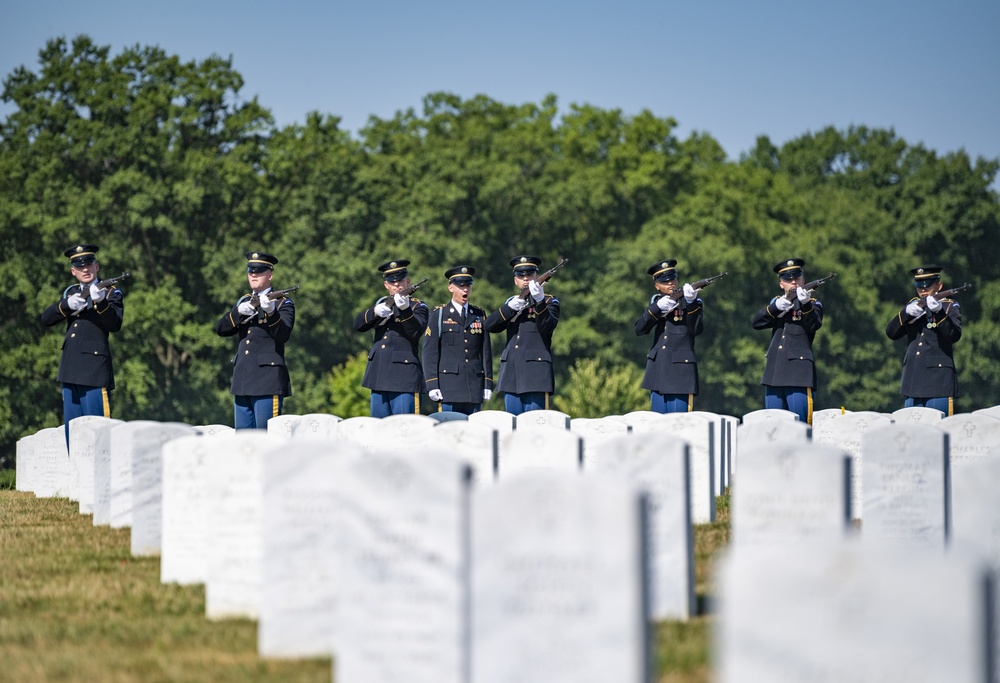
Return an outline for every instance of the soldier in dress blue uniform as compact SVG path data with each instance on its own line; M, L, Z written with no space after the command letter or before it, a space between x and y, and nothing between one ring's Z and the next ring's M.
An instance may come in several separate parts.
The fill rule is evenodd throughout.
M380 298L374 305L358 313L354 322L354 329L359 332L374 330L374 343L370 351L362 386L372 390L370 413L374 418L398 414L416 414L420 413L419 396L424 388L423 376L417 347L428 322L428 307L417 298L399 294L411 285L407 267L411 262L403 259L386 262L378 267L383 276L383 284L389 295Z
M823 305L811 296L811 292L804 289L803 258L791 258L777 263L772 269L777 273L782 294L773 298L751 318L753 329L772 329L772 336L766 359L766 365L761 383L765 386L765 409L788 409L796 413L801 421L811 424L814 394L817 384L817 376L812 349L812 343L817 330L822 326Z
M504 393L505 410L515 416L529 411L549 408L549 398L554 390L554 375L551 350L552 335L559 321L560 303L555 297L545 294L542 284L536 281L541 260L536 256L520 255L512 258L509 263L513 270L514 284L519 293L506 300L486 321L486 332L498 333L506 330L506 344L502 353L497 389ZM527 289L527 298L519 294Z
M108 335L121 329L123 317L123 292L116 287L102 288L98 286L100 265L96 257L99 246L85 243L68 248L63 254L70 259L71 273L78 282L65 289L60 300L46 309L41 316L41 323L49 327L65 321L67 325L57 379L62 385L64 421L68 445L69 439L69 422L76 417L87 415L110 416L110 393L114 388L113 366Z
M435 308L429 316L422 349L422 365L429 397L440 404L439 410L471 414L479 411L483 401L489 400L493 390L492 367L492 353L489 335L485 333L486 311L469 303L475 269L462 264L447 270L444 275L449 281L448 289L452 296L450 303Z
M252 293L244 294L230 310L217 322L216 331L220 336L238 335L239 341L236 353L232 361L234 366L231 391L234 396L234 425L236 429L265 429L270 418L281 414L284 397L292 395L290 380L284 357L284 348L293 330L295 313L293 301L287 297L269 298L274 267L278 262L277 258L265 252L246 252L248 280ZM257 296L259 307L254 305L253 295Z
M699 393L697 357L694 349L695 337L703 332L703 303L694 287L686 282L678 293L678 276L675 268L677 260L669 259L655 263L646 270L651 275L657 292L634 325L635 333L640 336L655 330L653 342L647 357L646 370L641 387L650 391L651 410L660 413L688 412L693 410L693 396Z
M934 296L942 289L941 266L924 266L911 270L917 295L912 298L900 312L889 321L885 332L890 339L897 340L906 337L908 341L903 367L900 393L905 397L904 407L917 406L935 408L950 417L955 412L955 400L958 396L957 377L953 356L953 346L961 337L961 314L958 302Z

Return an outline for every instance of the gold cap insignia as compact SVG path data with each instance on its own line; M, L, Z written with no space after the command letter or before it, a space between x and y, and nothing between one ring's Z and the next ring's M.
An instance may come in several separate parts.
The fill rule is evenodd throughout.
M468 271L469 270L465 267L463 267L461 271L463 273L467 273Z

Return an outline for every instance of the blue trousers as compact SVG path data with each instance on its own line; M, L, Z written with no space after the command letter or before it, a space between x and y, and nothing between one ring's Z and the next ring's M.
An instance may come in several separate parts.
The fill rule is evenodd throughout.
M773 387L767 386L765 390L765 409L781 409L788 410L797 414L799 420L811 425L812 421L813 403L812 387Z
M88 415L111 417L110 406L110 393L105 387L94 387L72 384L63 384L62 392L63 398L63 413L67 447L69 446L69 424L71 420L77 417Z
M907 397L904 403L904 407L926 407L936 409L940 411L947 417L954 415L954 397L918 398Z
M693 409L693 394L664 394L654 391L650 391L651 405L651 411L659 413L672 413L691 412Z
M266 429L268 420L281 414L281 408L283 404L283 397L276 395L270 396L234 396L234 426L236 430L247 429Z
M530 411L548 409L548 392L530 392L520 394L504 393L504 399L505 411L515 416Z
M370 413L372 417L386 417L390 415L409 414L419 414L419 404L417 400L417 394L411 393L372 391L370 403Z
M468 415L479 412L482 408L482 403L457 403L441 402L439 405L439 412L447 411L456 412Z

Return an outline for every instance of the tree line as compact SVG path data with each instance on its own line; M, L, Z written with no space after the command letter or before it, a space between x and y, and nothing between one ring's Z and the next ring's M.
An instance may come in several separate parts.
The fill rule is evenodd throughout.
M214 335L214 324L246 289L244 251L260 248L279 256L275 286L296 286L297 323L286 354L295 394L285 402L286 413L366 414L368 396L359 383L371 338L352 331L354 314L384 292L375 266L394 257L411 259L411 275L431 278L418 295L432 306L448 300L444 269L463 262L478 268L472 301L490 310L514 292L508 260L517 253L536 253L548 269L562 256L571 260L546 287L562 301L562 319L553 339L558 407L577 417L619 413L648 405L639 384L651 338L635 336L631 328L654 290L645 269L658 259L675 258L682 283L726 271L731 274L704 291L706 331L698 340L702 389L695 408L737 415L763 406L760 380L768 337L750 328L749 317L778 291L771 264L790 255L805 258L807 280L837 271L839 277L818 292L827 314L814 346L819 374L816 408L890 411L903 405L897 389L904 349L885 338L885 325L914 293L908 269L933 262L945 267L945 285L969 282L974 288L961 296L964 336L956 347L962 411L997 404L1000 385L1000 264L993 254L1000 235L1000 201L992 188L1000 160L969 157L963 150L941 154L884 130L858 126L807 133L779 147L763 136L735 162L707 132L678 138L675 119L576 104L561 109L554 94L537 103L506 104L482 95L466 99L441 91L389 119L372 117L357 135L341 129L339 117L312 111L301 124L278 128L265 104L240 96L244 81L227 58L185 62L159 48L136 45L117 54L82 36L48 40L35 68L19 67L4 78L2 98L14 110L0 121L0 241L8 312L1 324L7 352L0 359L0 456L11 456L16 438L61 422L61 398L55 379L63 334L40 326L38 316L72 282L63 250L82 239L98 243L104 277L127 271L124 328L112 339L117 385L111 404L115 418L231 423L231 341Z

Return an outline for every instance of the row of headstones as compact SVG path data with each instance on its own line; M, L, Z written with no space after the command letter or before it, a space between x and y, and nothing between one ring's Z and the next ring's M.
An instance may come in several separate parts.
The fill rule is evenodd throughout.
M259 530L256 534L251 530L248 534L241 536L238 530L241 519L244 523L247 516L254 517L253 495L233 495L226 493L226 482L231 480L234 469L223 464L223 460L217 457L216 453L233 451L233 447L223 447L221 443L208 450L212 455L206 459L208 463L222 465L222 470L218 473L222 478L213 485L209 486L208 490L215 490L215 496L212 500L229 501L231 506L232 521L236 522L237 533L214 531L208 536L212 538L235 539L235 548L221 551L221 561L216 563L224 578L227 572L238 572L242 569L244 571L243 578L230 576L220 582L208 581L207 593L209 597L209 602L216 605L221 612L221 616L225 616L227 609L226 604L232 604L233 600L237 603L241 600L247 600L247 594L240 591L245 591L246 587L254 583L253 578L248 582L246 576L246 567L256 566L254 556L248 557L246 553L256 547L254 539L259 536ZM513 597L508 596L508 607L514 610L514 616L504 612L503 621L507 622L516 621L515 617L519 615L529 617L529 625L519 624L519 633L527 633L531 637L526 637L526 642L519 645L524 648L541 647L540 643L547 643L542 636L552 631L560 632L561 628L551 624L552 628L542 628L535 632L533 625L537 626L538 618L540 614L544 615L545 610L557 607L561 604L562 597L545 594L532 595L531 599L526 601L522 594L525 590L530 589L534 586L540 591L560 590L565 585L573 585L574 572L581 570L571 562L565 565L560 562L551 563L548 559L524 557L525 566L521 566L518 561L514 563L515 568L520 567L524 572L520 577L522 583ZM744 464L748 466L740 466L741 484L734 489L734 533L737 539L744 538L742 528L740 524L741 492L746 490L748 495L752 495L751 491L753 478L751 472L765 474L757 478L766 481L782 481L779 475L788 474L790 467L805 469L805 463L821 462L825 463L835 461L839 457L835 454L830 457L819 456L820 451L816 451L817 458L810 457L802 458L803 455L813 455L799 445L777 450L785 452L783 457L779 455L776 459L776 465L772 462L771 469L765 465L757 464L757 451L753 448L750 440L744 439L753 422L752 417L745 425L740 427L741 443L741 451L747 458ZM177 477L175 484L179 491L184 492L200 491L197 495L204 496L206 480L192 473L198 469L181 465L182 456L178 455L167 458L165 453L171 451L168 443L163 458L163 485L164 513L169 506L165 502L175 497L166 493L170 487L168 473L169 468L167 463L174 461L180 466L175 468ZM377 548L373 549L362 544L366 549L363 561L359 560L363 565L373 565L362 570L362 574L373 572L378 576L384 576L387 571L398 569L398 560L407 556L407 552L403 552L398 548L390 549L387 554L380 555ZM198 504L193 504L191 500L184 500L177 505L177 511L183 518L184 512L190 513L187 526L181 523L181 537L187 537L189 540L198 534L200 528L203 534L206 528L205 511L196 512L199 508ZM653 490L658 482L662 475L657 475L648 463L642 464L643 458L637 455L627 455L618 459L621 463L634 472L641 472L644 468L648 470L647 475L652 480L641 487L647 490ZM293 580L287 590L292 591L292 600L287 595L274 601L262 600L258 604L261 611L266 604L295 605L294 596L298 590L300 595L308 596L317 594L315 590L306 585L300 580ZM651 441L647 439L639 440L632 440L632 444L643 443L648 453L647 460L660 464L664 459L663 448L661 443L674 444L680 443L678 439L672 438L668 440ZM532 524L548 520L548 526L552 527L552 522L566 521L553 512L549 517L543 515L539 518L533 517L526 521L523 529L520 525L514 525L513 529L508 529L507 539L513 541L523 533L530 532ZM171 563L169 559L172 555L167 548L171 544L167 542L167 537L171 534L168 530L168 521L169 515L163 515L163 569L165 573L165 580L172 580L166 575L175 570L170 569ZM297 494L285 497L285 506L291 508L293 515L302 513L301 508L297 514L294 510L304 505L308 514L308 508L312 503L310 497ZM189 456L197 450L196 445L201 444L208 445L207 440L194 438L190 439L180 439L178 449ZM300 452L301 448L306 448L306 444L304 443L293 449L286 443L281 446L275 446L277 456L271 459L277 464L288 458L289 453ZM503 516L513 521L516 517L511 510L523 511L530 516L530 506L526 506L523 501L519 503L515 502L503 505ZM529 440L524 442L527 449L536 453L539 446L544 446L547 438L553 438L548 434L533 434ZM202 544L199 551L197 547L191 552L190 557L194 558L194 563L197 567L199 556L204 564L206 560L211 560L212 554L212 546L207 549ZM652 510L651 519L655 521L657 508L663 505L663 501L678 497L669 493L664 496L650 495L649 500L652 504ZM383 476L389 471L396 471L401 465L405 467L412 467L414 460L409 457L401 458L397 454L395 463L388 470L384 468L380 471ZM289 534L289 528L301 529L306 527L299 520L290 525L284 524L277 528L275 538L281 539ZM260 617L262 654L266 654L267 642L267 625L269 621L262 612L258 618ZM279 581L281 577L288 577L290 574L287 567L278 567L276 575L272 574L269 580L265 575L262 580L265 587L274 582ZM840 454L841 468L832 468L841 474L839 478L840 485L839 487L842 491L846 489L844 477L850 466L849 461L845 461L843 454ZM308 555L303 565L312 566L317 565L314 544L306 543L306 548L299 551ZM838 518L843 529L845 519L849 519L849 515L844 512L849 506L847 495L841 495L840 513ZM678 557L682 557L685 553L678 553L675 546L666 553L665 561L669 563L684 565L684 562L678 562ZM723 645L721 649L723 662L728 661L726 653L730 653L729 658L736 657L733 653L738 652L739 647L725 646L726 638L722 638ZM489 651L488 643L481 639L477 638L474 650L478 653L484 653ZM786 483L785 488L797 489L802 486L802 477L793 477L794 481ZM270 629L280 641L283 633L289 633L287 625ZM259 435L255 435L246 443L254 444L253 449L259 452L262 447ZM567 641L568 648L565 652L572 652L581 645L585 645L585 641ZM517 573L512 571L509 565L511 561L508 557L502 571L504 576L513 576ZM966 629L963 633L969 636L964 642L979 642L976 637L981 634L971 632ZM363 519L369 522L373 519L380 519L377 510L374 512L367 512L363 515ZM348 670L353 670L349 664L350 656L345 659L338 655L338 666L348 666ZM303 487L310 485L314 477L307 476L293 486L297 487L300 483ZM393 640L397 639L402 635L399 631L400 625L395 623L394 618L389 618L394 624L394 631ZM597 509L598 518L606 514L592 501L587 503L588 508ZM684 509L690 510L690 507L673 505L673 515L682 514ZM137 481L135 495L141 500L144 496L139 492L146 489ZM306 613L316 616L323 612L308 605ZM623 445L610 451L625 454L628 448L623 441ZM291 623L303 623L302 614L291 616ZM649 592L656 596L658 578L649 587ZM832 476L814 476L813 479L828 479L834 481L838 481L836 474ZM644 660L641 656L632 659L632 666L640 666ZM925 440L932 443L934 439L921 435L917 435L916 443ZM913 610L902 610L906 617L902 621L913 620L914 616L909 613ZM375 623L370 626L376 631L386 628L386 624ZM133 436L132 441L137 443L133 447L141 451L145 450L138 443L146 440L136 439ZM274 553L261 551L261 555L257 559L257 563ZM547 492L540 498L531 498L541 504L542 497L548 499L552 496L551 492ZM762 516L772 520L776 519L772 503L772 511ZM281 515L273 515L266 512L263 516L265 521L272 518L277 519ZM613 657L617 667L623 666L624 660L620 657ZM479 599L473 602L477 605L481 605L485 608L490 602ZM288 557L289 553L287 549L281 550L280 547L276 555ZM412 542L413 534L405 535L401 530L399 539L410 539ZM137 526L142 526L140 519L146 515L138 514L134 520ZM558 665L564 669L572 666L574 662L562 662ZM691 565L689 561L686 566L681 568L681 573L689 573ZM574 606L573 609L583 610L583 613L589 613L581 603ZM890 468L889 473L894 476L899 473L900 467ZM444 442L443 436L447 430L437 432L439 442ZM688 602L690 608L690 598L691 584L689 579L687 586ZM485 567L489 564L478 560L473 566L478 567ZM594 454L595 464L599 459L599 448L594 448ZM490 542L489 548L503 547L494 540ZM552 646L547 648L547 652L559 652L559 647ZM881 450L890 451L894 446L888 442ZM364 595L364 591L350 590L351 595ZM646 643L645 635L631 643ZM329 453L329 444L320 447L323 453ZM772 432L771 441L781 441L781 437L775 438L776 432ZM734 570L733 574L743 577L743 570ZM805 516L815 517L815 510L811 509ZM685 542L688 548L690 548L690 536L688 532ZM518 641L505 644L505 647L518 646ZM406 609L396 606L388 609L401 610L405 615ZM329 628L320 628L318 633L329 633ZM822 467L813 468L813 475L822 471ZM619 528L618 533L628 535L627 529ZM854 582L859 585L863 582L861 578L855 577ZM753 670L741 666L735 668L742 671L748 671ZM267 489L264 489L263 499L266 505L267 495ZM753 678L734 678L731 680L757 680ZM739 642L740 638L729 637L729 641ZM641 536L645 543L650 543L648 536ZM995 484L991 487L986 486L983 490L995 490ZM302 639L296 636L291 637L300 644ZM75 422L71 427L75 435L77 426ZM993 530L996 537L996 529L1000 529L1000 525L994 525ZM775 601L780 602L783 598L780 596L774 596ZM336 597L331 597L335 604L339 604L342 600L338 601ZM625 680L642 680L639 678L625 677ZM115 440L123 443L128 442L128 438ZM364 665L357 671L366 670L363 666L371 666L370 662ZM596 521L590 517L588 524L593 525ZM722 624L728 623L725 618L728 611L723 616ZM912 464L908 462L903 469L911 468ZM872 520L866 520L866 527L872 524ZM133 538L135 538L137 529L133 526ZM348 652L355 652L350 646L346 646ZM413 598L403 598L404 606L409 603L405 601ZM209 516L209 518L218 518L218 513ZM625 671L628 667L615 669L617 671ZM206 461L205 453L201 454L202 461ZM686 477L674 478L687 482ZM793 462L794 456L800 456L797 462ZM689 530L689 520L683 526ZM544 665L540 662L536 662L536 668ZM541 605L532 602L536 599L541 601ZM969 506L968 510L973 510L978 506ZM953 624L954 620L948 619L946 623ZM363 647L363 643L357 641L358 647ZM980 484L988 479L979 478ZM174 566L183 566L183 561L178 565L175 561ZM254 598L250 597L250 603L254 605ZM265 561L263 568L266 573L267 565ZM192 441L192 443L185 445L183 441ZM412 528L407 527L405 531L412 532ZM433 602L433 598L427 597L428 602ZM187 426L171 425L171 428ZM774 476L767 476L766 472L771 472ZM777 581L776 586L781 587L782 583ZM374 605L368 605L366 609L374 608ZM473 629L473 634L482 633ZM210 539L203 538L201 544ZM794 500L791 510L794 514ZM62 436L61 430L57 430L60 437ZM271 477L267 476L264 480L269 481ZM830 579L829 572L824 578ZM429 555L423 554L434 558L433 552ZM498 586L493 586L493 591L497 590ZM734 590L729 590L729 594L734 594ZM210 604L209 608L210 614L213 609ZM200 428L207 431L213 428ZM736 547L741 548L738 540ZM772 447L764 450L776 450ZM530 572L542 572L537 575ZM237 611L246 607L237 607ZM581 533L579 528L574 533ZM649 526L656 527L655 522ZM549 542L543 542L539 545L544 545ZM380 587L377 592L381 593L382 589ZM766 495L774 495L772 491ZM690 550L686 554L690 558ZM403 593L407 593L405 589L401 589ZM921 606L924 602L917 601ZM967 680L960 678L954 679L955 680ZM925 488L935 488L934 485ZM619 594L616 599L622 599ZM631 651L637 651L634 646ZM911 600L916 596L910 595ZM773 414L768 418L775 418ZM496 456L492 461L496 463ZM255 490L253 484L250 489ZM723 666L723 670L730 670ZM956 521L956 530L959 525ZM642 569L639 573L645 574ZM172 428L170 431L176 435ZM608 670L600 669L606 673ZM839 592L844 592L842 587ZM457 656L462 660L462 655ZM128 423L132 426L136 423ZM749 466L751 462L756 464ZM844 562L843 557L839 561ZM594 560L586 560L590 563ZM476 614L476 620L480 615ZM818 666L816 663L810 666ZM352 677L344 680L352 680ZM654 534L653 539L658 537ZM196 482L202 481L200 485ZM526 615L521 613L527 611ZM729 632L723 630L724 634ZM159 423L152 423L153 426ZM776 418L779 422L781 418ZM516 448L513 452L518 452ZM577 477L573 480L581 479ZM243 555L238 554L243 551ZM409 570L399 570L404 572ZM590 585L590 590L594 589ZM280 618L277 623L281 623ZM511 637L509 633L506 637ZM551 527L547 530L552 531ZM197 542L193 545L198 546ZM531 444L535 444L532 448ZM212 528L210 524L208 528Z
M76 466L76 495L83 501L83 463L92 460L96 472L106 468L110 482L107 519L97 513L102 494L94 493L95 522L131 527L133 554L160 554L163 581L206 583L206 611L209 618L250 617L259 619L262 656L337 655L338 681L392 679L385 666L420 680L465 680L469 666L526 680L529 671L589 670L606 680L615 673L634 671L625 680L647 679L649 618L687 618L694 611L689 447L685 441L664 431L662 440L626 435L590 443L587 459L582 457L584 439L564 429L521 429L501 438L490 428L493 443L503 442L511 462L549 452L569 453L547 473L503 469L507 483L473 488L472 468L461 458L443 454L456 435L481 426L442 422L422 447L409 442L389 454L341 440L290 439L258 433L234 433L227 428L89 419L70 423L72 457L67 459L62 429L45 430L19 444L19 461L29 473L35 452L54 451ZM536 655L512 663L507 653L521 642ZM21 489L44 480L29 475L18 481ZM583 663L574 653L581 650L592 653ZM578 476L581 464L597 476ZM478 680L501 680L483 672ZM499 456L487 460L495 470Z
M762 424L744 423L738 430L739 453L731 502L732 544L719 568L715 648L717 674L723 683L769 681L1000 681L1000 593L1000 506L996 502L1000 471L1000 411L993 409L947 417L912 408L890 416L873 413L832 413L812 427L776 416ZM865 504L862 532L856 533L850 518L862 484Z

